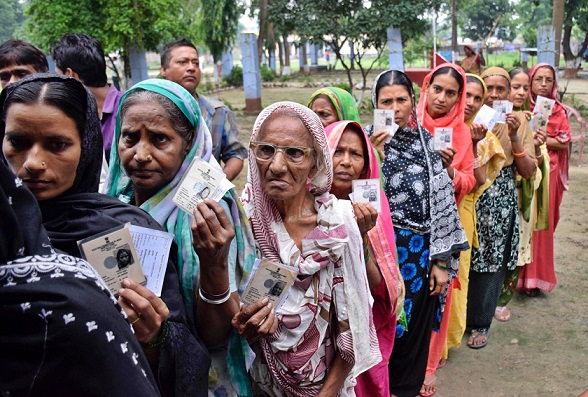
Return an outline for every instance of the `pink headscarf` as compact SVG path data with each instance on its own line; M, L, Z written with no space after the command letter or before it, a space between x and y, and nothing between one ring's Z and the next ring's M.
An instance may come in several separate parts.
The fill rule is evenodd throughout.
M383 189L380 187L380 193L381 211L378 217L376 226L371 230L368 233L376 259L379 268L386 283L390 302L393 308L392 313L395 313L398 306L402 306L402 302L398 302L399 295L398 286L399 283L394 232L388 199ZM350 125L355 125L363 133L362 138L367 148L367 166L359 179L381 179L380 167L377 156L368 136L358 123L346 120L337 122L330 125L325 130L329 147L332 155L336 149L345 129ZM403 301L403 295L400 297Z

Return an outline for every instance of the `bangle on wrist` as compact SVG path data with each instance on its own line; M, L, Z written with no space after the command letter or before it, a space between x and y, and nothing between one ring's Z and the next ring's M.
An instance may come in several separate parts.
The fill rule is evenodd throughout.
M436 266L440 269L445 271L448 270L448 267L440 264L437 260L434 264Z
M215 295L210 294L206 292L200 287L199 288L199 295L201 299L205 302L209 304L218 305L222 304L229 300L231 294L230 293L230 285L227 290L223 294Z
M515 158L521 158L526 156L527 154L526 150L527 149L523 148L523 151L519 153L516 153L513 149L512 153Z
M152 350L158 349L163 343L166 339L169 334L169 325L167 321L168 320L164 320L161 325L161 329L159 334L156 339L150 342L146 343L140 343L143 349Z

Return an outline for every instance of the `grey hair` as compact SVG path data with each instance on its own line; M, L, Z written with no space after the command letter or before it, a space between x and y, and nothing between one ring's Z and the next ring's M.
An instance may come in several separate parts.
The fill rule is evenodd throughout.
M173 101L164 96L157 93L139 88L135 89L127 95L123 103L120 111L121 119L130 107L137 104L150 102L159 104L164 108L168 115L173 128L182 138L186 142L191 142L196 133L196 129L189 121L179 108L175 105Z

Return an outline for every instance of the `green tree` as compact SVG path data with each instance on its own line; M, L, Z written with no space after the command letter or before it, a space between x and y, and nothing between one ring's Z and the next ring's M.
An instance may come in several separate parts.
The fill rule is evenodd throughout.
M538 26L543 26L550 25L552 20L552 5L551 1L527 0L520 0L518 4L516 4L515 9L517 17L516 24L516 29L521 35L527 47L537 47Z
M483 40L487 36L496 20L502 14L502 18L495 34L498 38L509 40L513 39L515 35L514 29L512 29L510 17L514 11L513 7L508 0L468 0L461 2L459 6L460 12L460 26L464 36L473 40Z
M186 21L186 12L180 0L79 0L74 2L67 0L30 0L26 12L29 17L26 24L32 41L42 49L49 50L65 33L78 32L89 34L99 39L104 47L105 52L120 51L125 67L125 76L130 77L130 67L128 59L130 49L134 46L146 50L156 50L159 45L174 38L186 36L188 29Z
M406 1L373 0L367 3L362 0L298 0L294 11L296 31L301 38L317 43L321 42L327 45L333 52L346 70L352 93L354 86L351 71L352 65L349 59L345 59L343 55L344 46L352 42L355 52L355 59L362 75L362 91L357 102L361 102L366 82L367 76L386 48L387 42L387 29L391 27L402 28L403 41L423 31L427 23L414 15L422 15L430 3L422 0ZM374 49L377 55L370 61L366 61Z
M0 24L0 43L12 38L17 37L17 30L23 23L25 19L22 2L18 0L0 0L0 15L2 15L2 24Z
M239 18L243 11L242 5L237 0L202 0L198 25L201 39L207 46L215 61L222 59L222 53L232 45L235 39L237 32Z
M562 42L564 58L566 63L566 75L570 77L576 77L582 61L583 55L588 47L588 0L566 0L565 4ZM577 31L582 40L580 46L575 52L571 45L574 27Z

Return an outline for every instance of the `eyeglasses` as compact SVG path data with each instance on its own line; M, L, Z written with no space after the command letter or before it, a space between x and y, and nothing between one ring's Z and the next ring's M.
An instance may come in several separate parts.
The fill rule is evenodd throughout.
M554 79L547 77L537 77L533 78L533 81L539 83L545 82L546 84L550 84L554 83Z
M257 160L264 162L272 160L278 151L282 151L286 159L289 163L298 164L302 163L308 155L314 152L313 148L293 146L279 146L263 142L251 142L249 146L252 150Z

